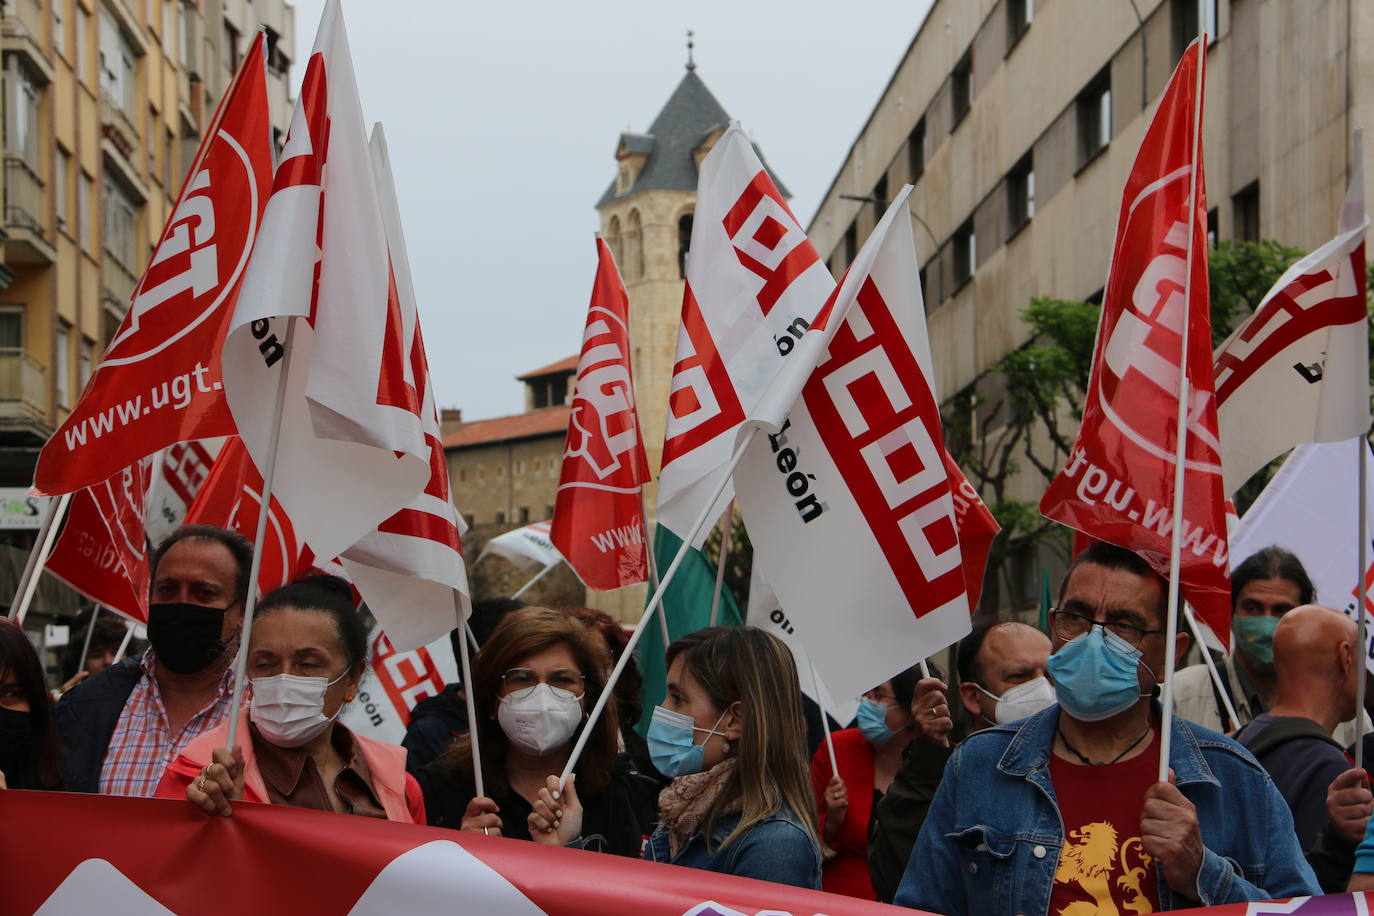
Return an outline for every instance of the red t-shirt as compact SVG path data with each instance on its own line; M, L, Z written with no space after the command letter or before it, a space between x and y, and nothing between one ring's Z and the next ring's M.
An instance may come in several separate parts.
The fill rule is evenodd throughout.
M1148 914L1159 909L1157 877L1152 857L1144 853L1140 841L1143 795L1158 778L1159 742L1158 733L1147 749L1129 760L1104 766L1081 765L1052 755L1050 773L1065 828L1065 839L1056 871L1049 911L1050 916L1090 916L1094 914Z

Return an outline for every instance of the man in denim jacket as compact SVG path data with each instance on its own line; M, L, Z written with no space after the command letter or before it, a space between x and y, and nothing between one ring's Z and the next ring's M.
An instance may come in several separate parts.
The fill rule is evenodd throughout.
M1142 559L1127 551L1099 542L1086 549L1069 568L1052 621L1055 654L1049 665L1061 703L1018 724L987 729L970 737L951 758L895 898L897 904L954 916L992 914L1074 916L1092 913L1141 913L1321 893L1300 849L1287 806L1265 772L1245 750L1226 737L1175 717L1171 725L1170 782L1157 782L1160 711L1152 699L1165 664L1165 583ZM1178 652L1186 648L1186 635L1178 634Z

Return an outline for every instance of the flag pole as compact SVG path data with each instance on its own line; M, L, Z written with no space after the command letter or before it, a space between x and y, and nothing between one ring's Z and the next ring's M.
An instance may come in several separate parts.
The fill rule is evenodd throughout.
M127 620L126 632L116 652L112 664L116 663L122 660L129 646L133 636L136 624L133 620Z
M1367 618L1368 590L1366 582L1368 535L1367 520L1367 457L1369 449L1364 433L1356 439L1359 450L1358 473L1358 522L1359 526L1358 545L1359 574L1356 589L1358 609L1357 617L1358 629L1358 664L1362 670L1357 678L1357 696L1355 722L1355 767L1361 769L1364 765L1363 743L1364 733L1368 649L1367 644Z
M832 776L839 776L832 735L829 726L829 717L820 688L819 679L814 662L810 662L810 667L815 698L820 711L825 740L832 769Z
M563 561L561 560L546 566L523 585L511 596L512 600L517 599L536 583L555 568Z
M559 786L565 785L592 733L594 725L604 710L617 682L630 661L651 617L660 606L667 588L690 549L693 541L706 523L713 507L731 481L736 468L758 435L760 428L754 425L748 432L736 450L713 492L704 504L673 559L667 568L621 654L586 722L559 778Z
M88 625L87 633L84 639L81 653L78 659L78 672L84 669L88 656L96 622L99 616L100 610L100 604L96 603L92 612Z
M1239 731L1241 724L1224 682L1210 652L1207 648L1199 625L1190 605L1184 603L1183 612L1192 634L1198 645L1210 675L1212 682L1220 697L1231 726L1233 732Z
M1183 313L1180 331L1179 385L1174 456L1174 482L1167 607L1166 612L1166 652L1163 689L1158 782L1168 782L1173 712L1173 687L1177 659L1176 640L1178 629L1179 595L1186 459L1189 384L1188 373L1189 335L1195 249L1203 76L1205 69L1206 34L1200 16L1193 106L1188 205L1188 233L1186 247Z
M649 541L649 529L646 506L644 501L643 486L641 483L639 494L639 504L641 520L644 532L647 564L652 590L657 590L660 579L655 552ZM665 613L658 615L664 647L668 646L671 641Z
M466 635L467 640L470 644L474 652L479 651L480 647L479 643L475 635L468 620L464 619L462 625Z
M730 547L735 509L735 502L733 498L726 511L722 533L716 573L709 625L717 626L719 609L722 596L724 573Z
M282 363L278 381L265 465L262 469L263 484L243 612L244 616L235 666L234 686L228 721L227 748L231 753L236 745L239 716L246 680L246 669L253 619L258 597L258 586L265 536L269 518L284 406L293 350L296 316L288 316Z
M469 724L468 733L470 744L475 788L477 797L485 796L478 734L477 719L468 645L467 640L458 639L464 697ZM461 599L457 590L453 590L452 595L456 612L462 624L466 627L466 616L463 611Z
M15 594L16 599L9 612L10 619L22 625L30 605L60 527L60 521L65 516L73 494L68 491L50 502L47 513L37 535Z

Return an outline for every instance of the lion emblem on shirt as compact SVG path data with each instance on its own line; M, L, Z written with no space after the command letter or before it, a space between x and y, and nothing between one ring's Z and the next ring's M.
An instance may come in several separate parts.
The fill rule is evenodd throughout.
M1063 848L1055 875L1055 883L1076 883L1082 891L1092 897L1092 901L1076 901L1061 909L1056 916L1122 916L1122 908L1118 907L1112 892L1112 878L1115 873L1115 886L1122 895L1125 913L1146 914L1152 912L1152 906L1141 886L1153 859L1142 851L1140 837L1131 837L1119 845L1115 828L1107 822L1095 822L1069 832L1069 842ZM1127 859L1137 859L1140 864L1132 865Z

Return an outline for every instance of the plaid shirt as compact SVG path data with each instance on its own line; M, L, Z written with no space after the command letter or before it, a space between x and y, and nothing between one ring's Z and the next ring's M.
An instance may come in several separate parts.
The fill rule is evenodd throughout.
M149 648L141 659L142 677L130 695L122 711L108 746L102 767L99 785L101 794L152 797L166 769L181 749L193 739L225 722L231 705L234 675L233 664L226 668L214 700L189 719L176 735L170 733L166 711L155 674L155 655Z

